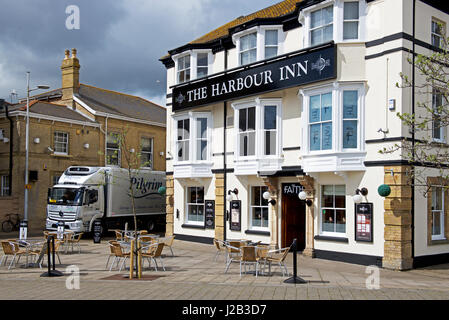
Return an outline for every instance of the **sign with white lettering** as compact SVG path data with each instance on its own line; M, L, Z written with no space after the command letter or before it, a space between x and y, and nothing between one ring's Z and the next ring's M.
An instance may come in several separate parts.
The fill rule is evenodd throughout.
M336 46L332 43L319 47L295 52L263 62L252 64L246 67L239 67L217 76L173 87L173 99L172 108L174 112L189 108L232 99L278 90L311 83L336 78L337 74L336 59Z
M304 190L304 188L301 184L295 183L285 183L287 184L282 184L282 194L285 195L293 195L297 196L300 192Z
M241 229L241 201L239 200L232 200L230 205L231 209L230 222L230 230L236 231L240 231Z
M361 203L355 205L355 241L373 242L373 203Z

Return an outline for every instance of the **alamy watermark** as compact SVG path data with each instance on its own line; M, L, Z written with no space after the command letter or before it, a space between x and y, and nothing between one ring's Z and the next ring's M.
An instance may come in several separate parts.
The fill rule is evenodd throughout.
M70 5L66 7L65 13L69 15L66 19L65 24L66 28L69 30L79 30L80 28L80 10L78 6L76 5Z
M366 286L366 288L372 290L376 290L380 289L380 268L374 265L371 265L366 268L365 273L369 274L365 282Z
M79 290L80 288L80 268L75 265L71 265L66 268L65 273L69 275L66 280L66 288L69 290Z

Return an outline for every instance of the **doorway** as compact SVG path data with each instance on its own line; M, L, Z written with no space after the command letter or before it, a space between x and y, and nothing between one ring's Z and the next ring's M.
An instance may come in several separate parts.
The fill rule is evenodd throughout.
M303 188L299 183L290 183L288 184L282 184L282 222L281 241L282 247L286 247L290 246L295 238L297 239L297 251L303 251L306 243L306 210L305 201L301 201L298 197L298 194Z

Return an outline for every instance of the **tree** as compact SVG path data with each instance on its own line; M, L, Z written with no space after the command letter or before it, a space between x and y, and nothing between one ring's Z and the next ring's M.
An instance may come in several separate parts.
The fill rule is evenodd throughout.
M399 152L403 159L407 160L412 166L411 177L415 186L425 186L424 195L429 191L430 184L427 180L427 172L429 167L437 169L442 183L449 178L449 146L446 142L446 133L449 122L449 61L448 40L443 31L442 25L438 25L433 32L435 33L434 44L439 44L439 48L435 47L432 53L428 55L418 54L414 57L408 58L408 63L415 67L415 79L401 73L402 84L397 83L396 86L400 88L415 88L416 106L414 112L396 113L403 125L409 128L409 133L414 134L415 139L403 139L400 144L396 144L389 148L384 148L378 152L383 154Z

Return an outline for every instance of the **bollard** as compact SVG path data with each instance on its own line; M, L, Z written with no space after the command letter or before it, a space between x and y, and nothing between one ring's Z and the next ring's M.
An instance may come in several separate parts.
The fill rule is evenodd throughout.
M42 274L41 273L41 277L54 277L63 276L63 273L55 269L55 241L54 236L48 236L47 241L47 247L48 267L48 271ZM53 266L51 267L50 251L52 254L52 260ZM52 248L52 250L49 249Z
M284 283L295 283L303 284L308 282L297 276L297 239L294 239L292 244L291 247L293 250L293 277L291 277L285 280Z

